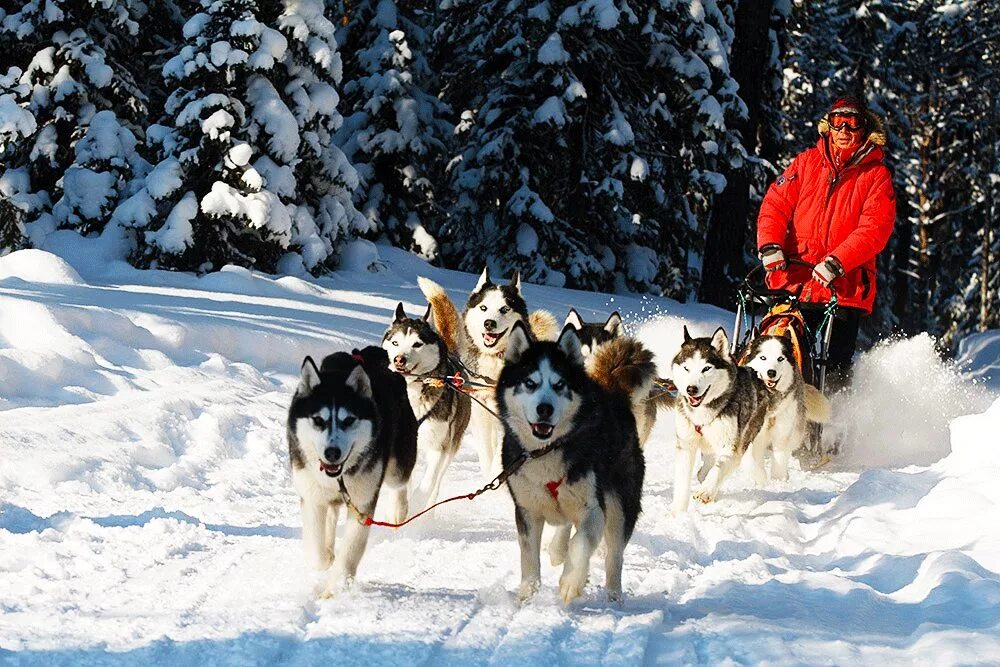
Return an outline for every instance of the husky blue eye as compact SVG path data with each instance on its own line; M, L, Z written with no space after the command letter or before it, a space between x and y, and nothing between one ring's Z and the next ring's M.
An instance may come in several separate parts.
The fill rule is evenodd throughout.
M481 305L480 308L481 311L486 312L487 310L487 306L485 305Z
M712 368L709 364L702 369L702 373L706 373L707 372Z
M554 384L553 385L553 389L557 391L560 391L564 389L566 385L565 381L560 380L560 381Z
M784 361L784 357L783 356L779 356L777 359L778 362L782 362Z
M415 349L423 346L423 343L419 342L415 342L412 347Z
M524 386L530 390L534 390L538 386L536 382L529 378L528 378L524 380Z
M508 311L509 313L510 308L506 306L504 306L500 308L500 313L502 314L506 314Z
M762 361L766 361L766 356L764 355L762 355L758 358Z
M397 346L399 345L398 341L393 340L392 343L393 346Z

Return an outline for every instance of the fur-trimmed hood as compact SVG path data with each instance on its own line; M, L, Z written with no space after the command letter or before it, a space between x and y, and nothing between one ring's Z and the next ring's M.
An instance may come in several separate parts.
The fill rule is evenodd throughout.
M867 141L879 146L885 146L887 142L887 137L882 119L870 109L865 109L861 111L869 131L867 137ZM824 115L818 122L818 130L820 135L826 136L830 130L829 119L828 115Z

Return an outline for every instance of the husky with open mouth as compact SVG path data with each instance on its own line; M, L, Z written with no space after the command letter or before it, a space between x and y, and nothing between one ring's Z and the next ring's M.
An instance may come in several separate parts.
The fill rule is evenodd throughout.
M763 426L750 450L755 464L754 469L755 481L762 486L767 480L764 463L767 448L771 449L771 479L780 480L787 479L789 461L793 452L805 444L809 434L808 423L827 423L831 415L830 403L817 388L805 382L796 361L791 339L786 336L763 335L754 339L745 357L745 365L751 367L764 382L772 396Z
M496 391L505 431L501 453L505 471L524 461L506 481L515 506L515 518L521 554L521 578L518 596L522 601L530 597L540 585L540 546L543 524L572 525L576 532L562 546L565 563L560 582L560 595L567 604L582 594L589 572L590 557L603 538L606 545L605 586L609 601L622 601L622 557L641 510L641 495L645 466L628 397L606 391L587 375L578 337L572 327L566 327L557 342L531 341L524 325L514 324Z
M696 454L701 451L703 464L697 476L701 484L693 497L705 504L717 498L722 483L738 466L744 453L761 430L769 405L771 395L764 383L750 367L738 366L730 354L728 337L721 327L710 337L693 338L684 326L684 342L672 362L672 377L678 392L675 402L677 448L672 509L675 513L686 512L691 494L691 478L694 468Z
M459 315L442 288L431 281L421 278L417 280L430 303L423 318L407 318L402 302L398 304L393 320L383 337L382 346L389 355L389 369L405 377L409 403L419 424L418 448L428 465L418 489L419 496L427 507L436 502L444 474L459 449L470 419L471 401L467 395L434 381L453 375L459 370L448 354L454 349Z
M404 379L388 369L388 356L382 348L371 346L352 354L340 352L327 356L319 367L307 356L302 364L299 383L290 406L287 421L287 434L293 486L299 495L303 522L303 542L307 563L318 569L327 569L333 564L324 596L332 595L353 579L365 549L370 527L363 525L348 509L345 532L338 550L334 551L338 515L348 499L363 516L372 516L383 485L393 494L389 520L401 522L408 513L407 485L416 460L417 444L417 423L408 403Z
M502 368L510 334L515 324L522 323L532 340L552 340L560 333L555 318L546 311L529 312L522 293L519 273L515 272L507 285L496 284L491 280L488 269L484 269L466 304L460 341L460 357L469 369L479 376L496 380ZM474 433L478 435L480 467L487 479L498 471L498 451L502 434L502 428L495 416L477 403L473 406L471 422ZM495 397L482 394L476 396L492 409L496 407Z

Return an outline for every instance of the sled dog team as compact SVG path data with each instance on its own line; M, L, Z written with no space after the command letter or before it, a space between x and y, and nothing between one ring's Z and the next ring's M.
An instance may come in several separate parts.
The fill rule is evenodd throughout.
M809 423L829 420L829 405L820 392L803 381L787 338L761 335L752 343L741 364L730 355L726 333L720 327L712 337L692 338L685 327L683 344L673 360L671 376L677 395L659 388L653 354L637 340L626 335L617 312L604 323L587 323L572 309L561 332L553 315L542 311L528 312L517 273L507 284L494 283L485 269L461 314L440 286L421 277L418 282L430 305L422 317L408 317L400 302L380 346L329 355L318 365L307 356L288 413L287 432L293 486L300 497L306 560L315 568L331 570L324 596L333 595L354 577L365 548L379 492L389 493L388 519L397 524L410 515L410 478L420 450L428 465L415 494L424 508L437 500L443 475L457 452L466 429L471 426L485 480L505 479L512 500L522 561L518 599L526 600L539 588L542 527L547 523L557 528L547 550L553 566L563 564L559 593L566 604L583 594L592 555L603 541L608 600L621 602L623 554L640 512L645 468L643 450L659 409L674 408L677 433L673 511L684 512L692 495L691 480L698 451L702 461L693 498L711 503L748 448L752 450L755 481L765 483L764 453L771 449L771 478L786 479L790 454L805 442ZM340 547L333 551L340 511L349 514ZM442 379L460 377L478 389L461 392Z

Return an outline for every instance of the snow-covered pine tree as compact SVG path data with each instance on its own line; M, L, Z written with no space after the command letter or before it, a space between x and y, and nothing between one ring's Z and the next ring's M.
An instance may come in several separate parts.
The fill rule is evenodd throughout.
M723 186L719 163L741 157L738 140L727 124L741 111L735 84L729 75L727 56L732 39L732 15L711 1L688 7L664 0L637 15L627 2L557 2L529 3L494 0L486 3L456 1L443 4L443 24L438 33L444 99L460 114L460 148L450 165L452 196L451 217L441 236L446 261L467 270L479 270L484 262L503 271L518 269L530 281L578 287L646 291L684 297L692 286L691 272L699 264L708 204Z
M353 233L367 230L367 223L350 202L358 176L331 138L341 121L335 87L342 70L331 23L325 15L321 0L275 2L200 0L199 9L183 26L184 46L163 66L164 79L177 85L166 104L163 123L151 127L147 135L159 158L140 190L115 212L116 221L140 230L134 260L143 265L206 271L231 262L267 270L318 270L335 258L337 246Z
M0 207L0 247L19 245L24 223L38 222L41 233L59 224L87 231L99 230L120 189L110 187L95 195L92 206L78 198L81 170L70 176L70 192L64 192L64 176L77 155L75 145L87 134L90 123L102 110L115 110L121 132L132 135L141 131L146 119L146 99L135 79L140 45L139 23L148 11L145 4L137 0L29 0L16 9L0 9L0 53L4 54L4 65L0 73L0 160L4 165L2 192L5 200ZM57 219L48 214L53 202L63 200L66 215ZM124 138L126 144L134 144L134 138Z
M345 121L336 138L360 173L362 186L357 190L357 205L369 221L394 245L411 250L428 259L437 258L437 242L432 234L442 214L434 193L443 171L442 161L453 130L447 107L431 93L434 80L427 58L435 13L433 1L397 3L393 0L364 0L339 4L339 10L347 20L338 33L338 42L346 55L344 85Z

